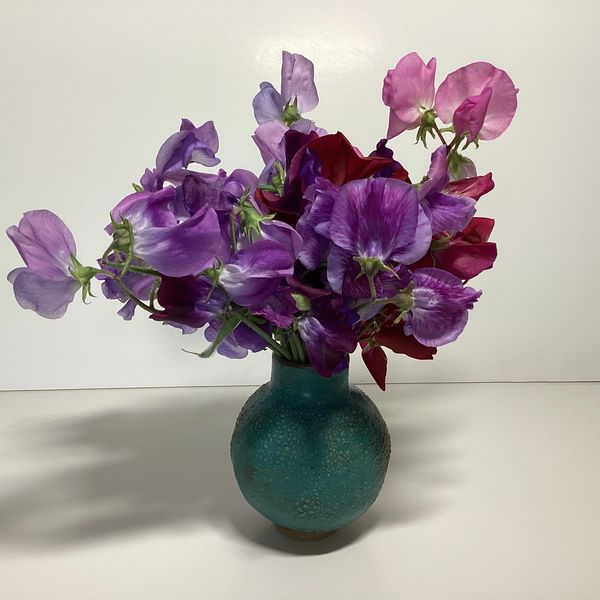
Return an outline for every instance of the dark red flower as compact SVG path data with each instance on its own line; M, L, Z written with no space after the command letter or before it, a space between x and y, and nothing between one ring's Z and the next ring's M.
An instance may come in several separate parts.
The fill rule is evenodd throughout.
M483 195L494 189L495 185L492 178L492 174L491 172L484 175L449 182L442 191L448 195L468 197L478 200Z
M329 180L334 184L340 186L347 182L368 177L376 173L382 169L394 163L393 159L376 156L362 157L341 132L323 136L311 142L308 146L318 157L321 168L321 175Z
M363 361L369 371L380 388L385 391L386 384L387 364L387 357L383 349L379 346L372 346L367 342L361 340L360 344L362 348L362 354Z
M420 360L432 360L434 355L437 353L437 348L425 346L416 340L412 335L408 336L404 333L404 325L402 322L396 325L381 327L374 337L376 343L386 347L398 354L404 354L412 358Z

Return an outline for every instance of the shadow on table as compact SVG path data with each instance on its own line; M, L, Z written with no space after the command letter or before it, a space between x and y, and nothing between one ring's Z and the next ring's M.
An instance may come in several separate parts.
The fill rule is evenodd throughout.
M448 488L458 482L454 454L448 449L457 424L443 416L449 412L441 402L425 398L414 404L386 398L384 412L390 429L393 449L389 473L381 497L366 515L330 538L316 542L291 541L274 530L272 525L246 505L236 485L229 460L229 439L240 405L226 400L209 404L182 402L180 393L170 402L168 397L160 406L133 408L21 427L22 432L37 462L52 460L52 467L39 476L25 478L0 495L0 544L48 549L170 527L186 528L204 526L220 529L228 538L245 540L276 551L302 555L327 553L349 545L372 529L421 519L442 509L448 500ZM424 387L411 388L411 399L415 397Z

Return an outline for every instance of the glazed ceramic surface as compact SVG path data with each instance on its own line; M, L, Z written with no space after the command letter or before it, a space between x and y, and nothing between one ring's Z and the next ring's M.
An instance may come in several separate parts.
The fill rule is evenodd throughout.
M364 392L348 383L348 370L327 378L320 376L310 367L286 363L274 358L271 381L258 389L245 404L237 420L231 443L231 455L236 479L243 494L250 505L277 525L299 532L326 532L335 530L351 522L365 512L375 500L384 482L390 455L390 437L385 423L377 408Z

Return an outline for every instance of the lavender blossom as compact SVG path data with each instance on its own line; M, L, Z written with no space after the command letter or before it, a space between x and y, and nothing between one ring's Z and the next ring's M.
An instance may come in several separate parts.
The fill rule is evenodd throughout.
M18 226L10 226L6 232L27 266L15 269L8 274L8 281L12 284L16 300L22 308L31 309L43 317L56 320L64 315L75 294L83 285L87 285L95 270L81 266L76 260L76 246L72 233L58 216L47 210L36 210L25 213Z
M261 240L237 252L232 257L230 263L224 266L221 272L219 282L234 302L242 306L251 307L263 302L278 288L282 277L291 276L293 271L294 256L283 246L276 242L268 240Z
M111 212L114 221L126 220L123 230L126 234L133 233L133 240L125 240L134 255L142 259L162 274L177 277L200 272L212 264L221 243L221 232L217 215L214 209L208 206L204 206L188 219L178 222L173 212L172 205L176 196L174 188L168 187L155 192L137 192L123 199ZM113 232L110 225L108 231Z

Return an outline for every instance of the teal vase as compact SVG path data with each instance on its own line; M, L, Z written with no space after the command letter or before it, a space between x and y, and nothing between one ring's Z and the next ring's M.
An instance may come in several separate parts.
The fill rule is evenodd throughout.
M259 388L248 400L239 414L231 441L231 457L237 482L247 502L289 536L304 539L317 539L330 534L362 515L376 499L384 482L390 455L390 437L385 422L377 408L364 392L348 383L348 369L327 378L322 377L310 366L288 363L274 357L270 382Z

